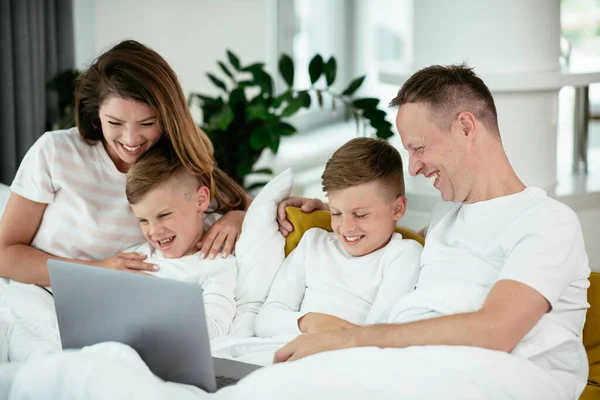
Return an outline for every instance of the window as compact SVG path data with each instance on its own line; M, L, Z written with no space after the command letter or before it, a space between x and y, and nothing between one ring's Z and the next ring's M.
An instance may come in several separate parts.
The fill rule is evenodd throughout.
M349 32L349 9L352 3L344 0L279 0L278 5L278 54L286 53L294 59L295 73L294 86L299 89L310 87L308 68L309 63L316 54L320 54L326 62L333 54L337 61L337 75L334 89L341 90L340 82L345 83L350 79L350 64L347 49L351 44ZM324 125L342 120L342 116L333 112L326 102L323 110L319 109L317 101L313 98L312 107L308 110L302 110L293 117L293 123L302 131L307 131ZM283 81L277 83L283 86Z
M597 71L600 64L600 3L596 0L561 0L561 62L566 66L575 71ZM574 88L566 87L560 91L559 98L558 161L559 174L561 169L567 172L571 170L573 138L573 111L572 106L575 100ZM591 112L591 120L588 126L588 168L597 168L598 162L591 156L600 150L600 89L600 84L590 84L589 89L589 96Z

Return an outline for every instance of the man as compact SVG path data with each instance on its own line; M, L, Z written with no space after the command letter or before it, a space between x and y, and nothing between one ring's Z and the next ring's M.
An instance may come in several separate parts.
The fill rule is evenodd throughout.
M409 78L390 105L398 108L396 123L403 145L409 151L409 173L428 177L446 202L433 211L421 260L422 272L411 300L401 302L386 325L375 325L316 335L303 335L276 352L275 362L292 361L317 353L353 347L405 348L411 346L448 345L477 347L511 353L537 364L574 395L580 395L587 379L587 360L581 339L581 333L587 306L586 293L590 271L579 222L572 210L549 197L540 189L525 186L511 166L503 149L494 101L488 87L467 66L432 66L419 71ZM285 218L285 205L301 206L304 211L328 207L319 200L292 198L281 203L278 211L281 230L285 236L293 228Z

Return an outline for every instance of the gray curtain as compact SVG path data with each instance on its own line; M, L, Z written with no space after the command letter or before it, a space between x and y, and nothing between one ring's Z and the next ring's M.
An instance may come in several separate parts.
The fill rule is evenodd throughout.
M60 71L74 67L74 45L72 0L0 0L0 182L10 185L21 160L29 148L48 127L48 121L54 120L58 114L58 100L55 93L49 93L46 89L46 82Z

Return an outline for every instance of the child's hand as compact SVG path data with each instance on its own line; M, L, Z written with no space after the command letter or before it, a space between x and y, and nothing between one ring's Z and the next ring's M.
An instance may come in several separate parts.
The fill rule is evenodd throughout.
M207 257L213 260L223 246L221 255L224 259L233 252L236 243L241 233L242 224L245 216L245 211L238 210L234 210L227 213L213 224L204 235L201 242L197 245L201 250L200 254L201 258Z
M119 254L101 261L92 263L93 265L105 268L120 270L125 270L133 272L156 271L160 268L156 265L142 261L148 256L137 253L119 253Z
M318 313L309 313L298 319L298 325L301 331L305 333L320 333L350 329L358 326L343 319L328 314Z

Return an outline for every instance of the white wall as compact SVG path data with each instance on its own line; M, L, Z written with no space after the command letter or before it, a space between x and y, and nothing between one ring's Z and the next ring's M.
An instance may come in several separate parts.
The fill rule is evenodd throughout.
M226 59L225 50L230 49L240 57L243 63L262 62L273 63L275 47L270 46L275 28L275 2L271 0L76 0L74 1L76 53L77 67L83 68L104 51L124 39L134 39L147 45L160 53L177 73L186 95L191 91L200 91L209 94L218 92L206 77L205 72L221 72L215 62Z
M75 65L77 69L81 70L86 68L95 57L95 45L96 41L95 36L95 14L96 0L73 0L73 16L75 43Z

